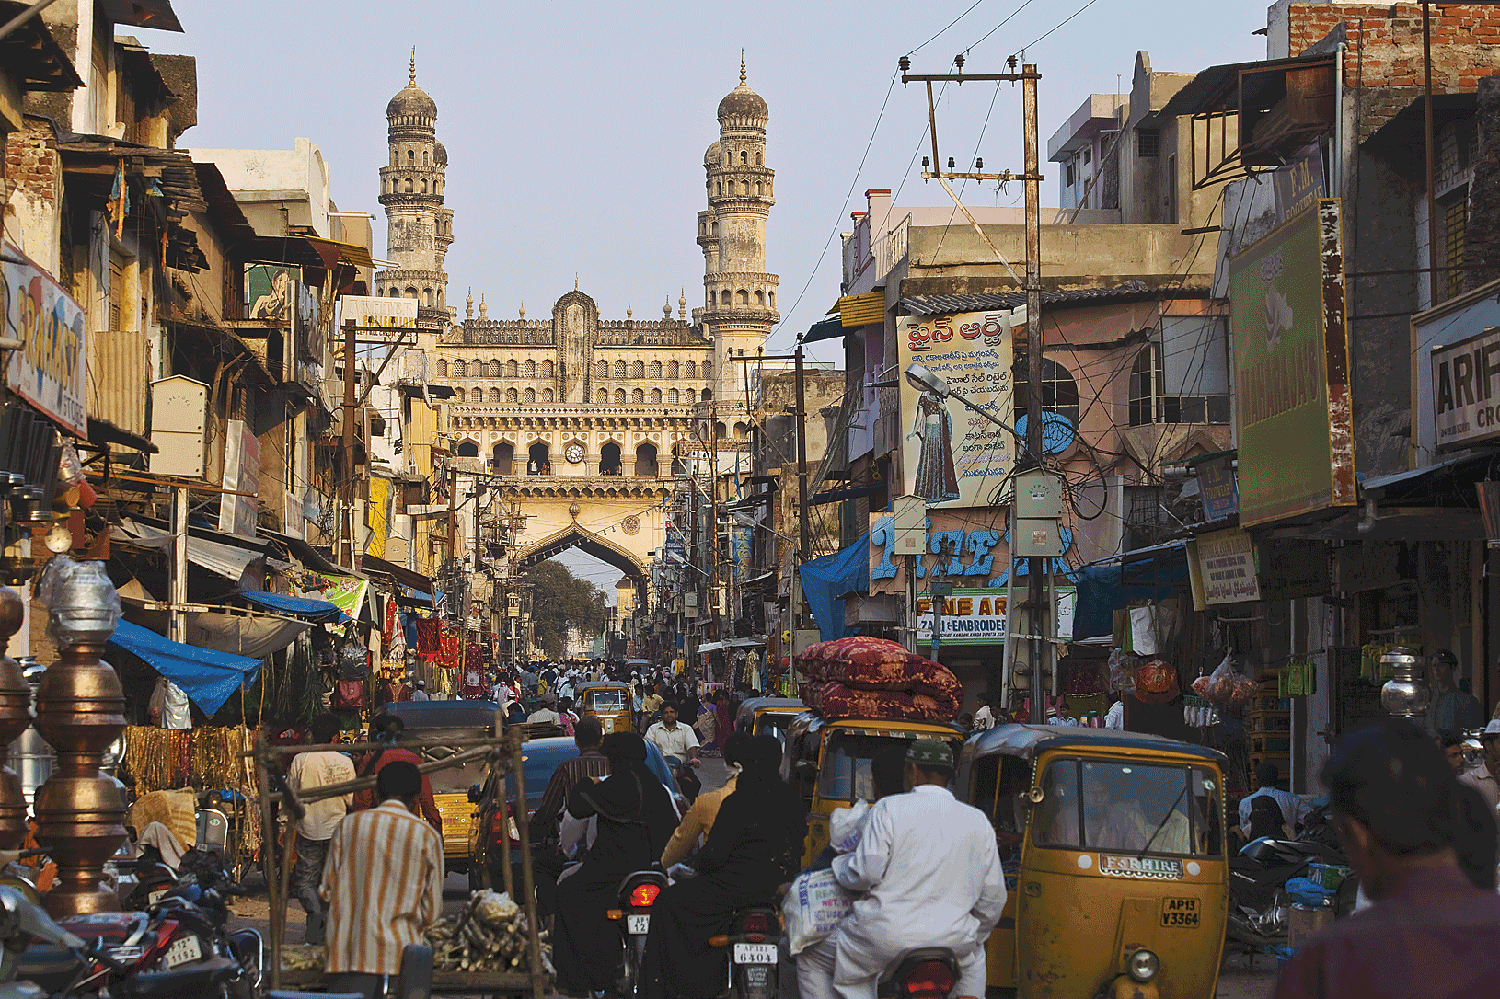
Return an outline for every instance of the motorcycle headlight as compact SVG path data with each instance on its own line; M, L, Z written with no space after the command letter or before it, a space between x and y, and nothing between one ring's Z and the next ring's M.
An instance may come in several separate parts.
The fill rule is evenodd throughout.
M1159 968L1159 959L1154 953L1146 949L1142 949L1135 952L1131 957L1128 963L1128 972L1131 978L1138 982L1143 983L1147 982L1155 976Z

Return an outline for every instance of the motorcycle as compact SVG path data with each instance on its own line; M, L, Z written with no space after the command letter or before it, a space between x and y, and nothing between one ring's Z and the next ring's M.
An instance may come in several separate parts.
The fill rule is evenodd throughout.
M1230 858L1230 902L1227 924L1228 938L1253 946L1275 945L1284 942L1287 931L1288 912L1291 902L1286 890L1287 882L1293 878L1306 877L1312 864L1347 866L1348 861L1337 848L1319 840L1305 837L1297 840L1260 839L1247 844L1238 854ZM1346 885L1351 896L1356 887L1351 879Z
M887 967L877 983L877 999L947 999L953 993L957 980L958 967L954 951L944 947L913 948L903 953Z
M690 761L686 762L675 756L663 756L673 775L680 790L690 804L694 803L701 792L701 782L694 769L694 764Z
M631 999L640 993L641 972L651 917L651 909L660 893L668 884L667 876L659 870L642 870L630 874L621 883L619 889L619 907L608 911L607 916L618 924L621 934L622 964L615 991L624 999Z
M729 952L728 979L728 995L734 999L773 999L779 992L779 968L780 950L778 944L782 931L779 911L775 906L749 906L737 911L732 918L729 934L711 937L710 946L727 948Z

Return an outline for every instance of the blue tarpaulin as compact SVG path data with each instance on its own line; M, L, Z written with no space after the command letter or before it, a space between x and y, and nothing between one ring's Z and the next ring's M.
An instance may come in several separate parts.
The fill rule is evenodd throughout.
M1153 550L1134 557L1128 556L1116 564L1086 566L1077 571L1077 603L1074 619L1074 639L1113 635L1113 611L1129 606L1134 601L1157 601L1168 599L1189 582L1185 553L1181 547L1162 552Z
M869 534L865 533L852 545L834 554L813 559L803 564L800 571L802 591L824 641L843 637L848 633L844 623L844 601L836 598L851 591L867 592L870 585L869 558Z
M398 584L401 601L419 605L430 606L434 605L434 597L432 593L425 592L403 584Z
M242 590L240 595L250 603L277 613L300 618L314 623L335 622L341 618L348 619L335 604L325 601L294 597L265 591Z
M140 626L121 620L108 644L139 658L181 688L193 703L210 716L216 713L226 700L244 684L253 683L261 667L259 660L178 643Z

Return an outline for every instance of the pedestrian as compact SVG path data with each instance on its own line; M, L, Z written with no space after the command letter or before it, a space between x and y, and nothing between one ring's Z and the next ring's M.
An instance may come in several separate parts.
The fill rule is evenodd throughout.
M1496 773L1500 771L1500 719L1493 719L1488 722L1480 738L1480 743L1483 753L1483 760L1473 769L1461 774L1458 778L1461 783L1472 787L1481 795L1493 812L1500 804L1500 785L1496 779Z
M1371 723L1340 739L1322 773L1342 846L1371 904L1315 934L1298 948L1278 977L1275 999L1409 999L1416 996L1449 999L1490 999L1500 981L1500 895L1476 888L1460 867L1456 847L1459 786L1436 743L1409 720L1394 718Z
M430 698L426 690L426 685L425 680L416 680L410 699L414 702L428 702Z
M339 823L331 838L320 893L328 904L325 984L339 994L358 994L373 999L380 990L382 977L399 974L404 947L425 942L424 930L441 915L444 862L442 837L416 815L424 779L415 765L400 759L383 766L376 779L376 790L381 802L376 808L349 814Z
M1253 839L1263 835L1281 838L1283 825L1286 836L1295 836L1310 810L1309 806L1298 796L1290 792L1281 790L1277 786L1280 778L1279 769L1274 762L1264 761L1255 767L1256 790L1240 800L1238 812L1241 830L1247 839ZM1252 815L1257 800L1269 798L1277 807L1276 813L1271 815L1276 831L1258 831L1252 836Z
M1473 695L1458 689L1454 679L1454 673L1458 665L1457 657L1450 649L1438 649L1428 659L1428 672L1433 692L1431 705L1426 716L1428 731L1434 734L1447 732L1458 736L1485 725L1481 703Z
M309 944L321 945L325 940L326 905L320 895L320 886L332 835L354 800L352 792L305 803L303 818L285 832L296 837L296 858L291 875L291 891L303 907L306 917L304 941ZM342 752L322 750L297 753L288 768L288 783L295 793L353 781L356 773L352 761ZM313 744L329 745L337 741L341 725L333 715L326 714L315 717L310 725Z
M384 767L394 762L404 761L420 767L421 758L415 753L398 745L404 726L402 718L392 715L380 715L370 721L368 732L368 741L381 743L379 748L367 754L360 763L358 771L360 777L376 777ZM419 771L420 787L417 811L442 836L442 816L437 810L430 779ZM358 810L374 807L378 802L372 790L355 791L352 808Z

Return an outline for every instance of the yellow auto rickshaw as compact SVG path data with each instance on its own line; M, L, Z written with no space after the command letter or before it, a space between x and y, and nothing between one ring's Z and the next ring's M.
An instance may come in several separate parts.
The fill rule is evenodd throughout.
M785 747L786 740L786 729L797 716L807 711L807 706L798 698L758 697L748 699L741 703L735 717L735 731L751 735L772 735Z
M962 729L948 723L903 721L884 719L849 719L827 720L807 711L793 719L786 729L782 774L797 790L808 808L808 832L804 847L803 866L807 866L828 846L830 837L829 821L835 809L851 807L859 800L876 800L872 763L883 751L907 745L909 741L921 738L941 740L951 745L956 755L964 735Z
M987 944L988 986L1015 989L1018 998L1049 996L1137 996L1143 999L1213 999L1229 907L1222 772L1224 755L1207 748L1145 734L1103 729L1011 724L980 732L967 741L959 758L955 786L957 796L987 813L995 829L1009 894L1003 915Z
M633 731L633 716L631 691L626 683L603 681L581 684L575 688L575 705L580 717L592 715L599 718L605 734Z

